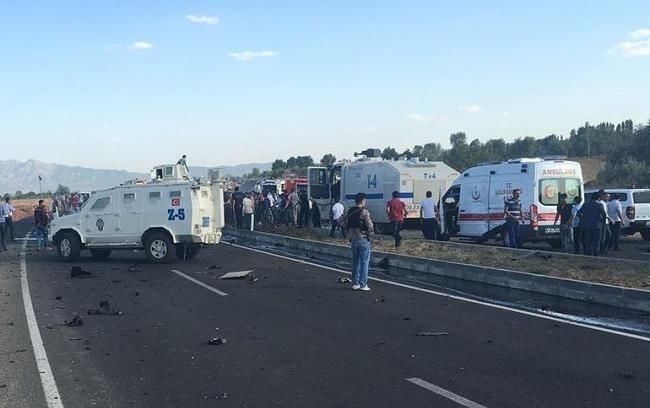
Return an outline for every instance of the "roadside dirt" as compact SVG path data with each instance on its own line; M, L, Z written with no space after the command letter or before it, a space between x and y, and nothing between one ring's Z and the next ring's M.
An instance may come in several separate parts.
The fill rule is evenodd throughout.
M499 268L556 277L641 289L650 290L650 262L642 262L603 257L599 258L530 250L522 251L512 250L508 248L481 245L432 241L415 238L405 238L400 248L395 248L393 238L385 236L375 236L372 243L373 250L377 251L476 265ZM347 245L347 241L339 236L334 239L324 236L313 230L292 228L284 228L263 231L293 237L343 245Z

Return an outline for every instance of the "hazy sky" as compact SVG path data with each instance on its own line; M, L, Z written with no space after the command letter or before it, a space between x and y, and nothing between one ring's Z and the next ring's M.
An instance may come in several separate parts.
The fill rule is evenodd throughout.
M185 152L190 164L219 165L271 160L308 153L317 160L329 151L341 159L367 147L395 146L398 150L433 141L447 145L450 132L466 131L470 140L563 134L586 121L648 121L650 111L650 1L462 1L280 1L143 1L60 1L0 0L0 132L3 142L0 159L37 160L94 167L146 171L155 164L174 161Z

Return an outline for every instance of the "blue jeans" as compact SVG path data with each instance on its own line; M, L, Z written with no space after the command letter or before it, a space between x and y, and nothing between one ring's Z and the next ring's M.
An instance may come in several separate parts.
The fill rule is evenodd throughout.
M36 235L38 239L38 242L37 247L40 248L46 248L49 246L48 235L48 231L47 227L36 226Z
M518 222L506 221L506 229L508 233L509 237L509 241L510 247L514 248L518 248L521 246L520 231L520 225Z
M353 260L352 275L352 281L353 285L359 285L362 287L367 286L370 255L370 243L367 239L364 238L360 239L353 239L351 242L351 247Z

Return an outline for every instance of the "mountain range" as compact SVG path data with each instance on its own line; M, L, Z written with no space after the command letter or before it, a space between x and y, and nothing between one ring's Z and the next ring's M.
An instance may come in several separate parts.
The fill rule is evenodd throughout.
M138 178L148 178L150 174L131 172L124 170L98 169L41 162L36 160L30 160L23 162L12 160L0 160L0 194L8 193L13 195L17 190L25 193L31 191L40 193L42 182L42 192L55 191L59 184L70 187L72 191L91 191L116 186L127 180ZM271 170L271 163L252 163L230 166L190 166L192 176L205 176L210 168L223 168L224 174L234 177L239 177L252 172L252 168L258 168L262 171ZM42 180L39 184L39 175Z

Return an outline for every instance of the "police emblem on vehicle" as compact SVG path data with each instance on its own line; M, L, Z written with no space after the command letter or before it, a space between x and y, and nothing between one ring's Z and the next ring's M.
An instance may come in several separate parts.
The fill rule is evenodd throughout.
M104 227L104 222L101 218L96 221L96 225L99 231L103 231Z

